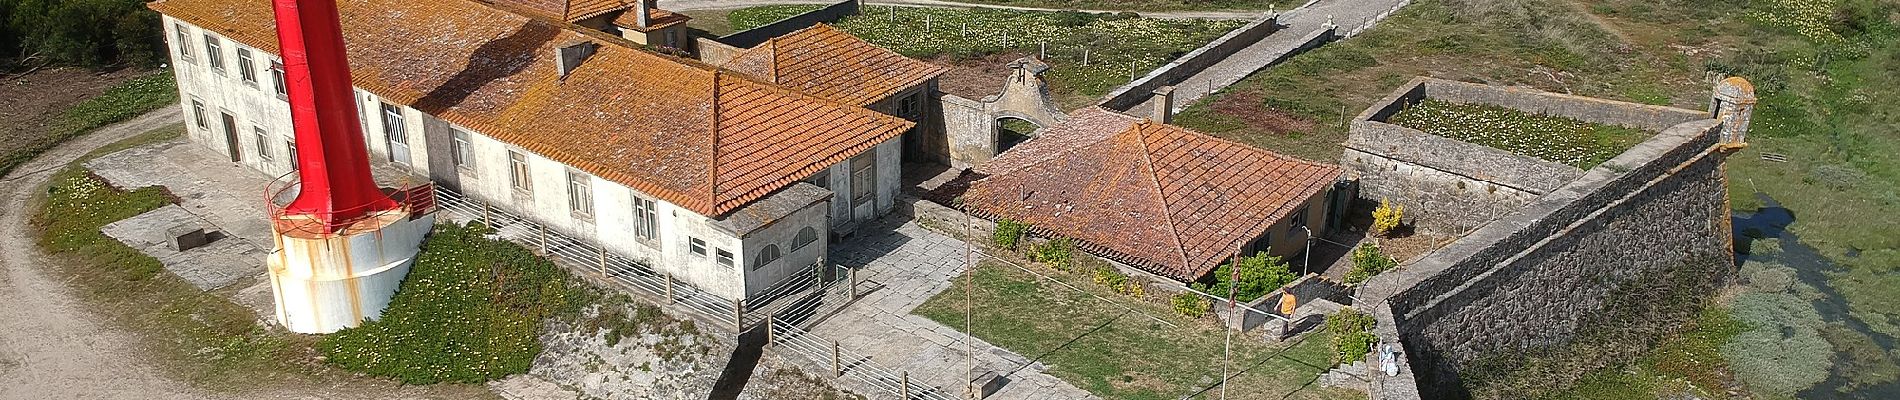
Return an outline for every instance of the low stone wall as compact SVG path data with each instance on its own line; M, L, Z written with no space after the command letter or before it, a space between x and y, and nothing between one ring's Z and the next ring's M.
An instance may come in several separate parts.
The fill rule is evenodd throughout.
M767 25L734 33L715 39L719 43L741 49L748 49L763 43L768 40L822 23L831 23L859 13L861 5L860 0L845 0L820 9L786 18Z
M1154 91L1165 86L1173 86L1211 66L1256 43L1280 29L1277 23L1278 14L1264 16L1226 34L1197 49L1190 52L1136 80L1115 89L1098 104L1103 107L1125 112L1147 101Z
M1373 399L1418 398L1401 389L1409 378L1424 398L1503 397L1525 389L1565 387L1591 368L1632 359L1699 313L1703 300L1732 270L1726 184L1722 166L1727 155L1713 149L1719 134L1719 122L1707 119L1678 124L1503 218L1490 223L1441 250L1367 282L1360 299L1373 308L1382 342L1400 348L1412 370L1398 377L1375 376Z

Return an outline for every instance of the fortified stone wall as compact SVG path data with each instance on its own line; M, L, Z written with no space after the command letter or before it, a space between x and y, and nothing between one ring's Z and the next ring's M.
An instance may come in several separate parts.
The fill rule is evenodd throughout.
M1361 295L1379 319L1382 344L1401 348L1409 365L1417 368L1394 378L1375 373L1373 398L1415 398L1398 383L1414 379L1423 398L1506 397L1535 389L1567 386L1589 369L1631 359L1697 315L1705 298L1733 268L1723 163L1727 154L1714 150L1720 123L1706 119L1677 125L1527 205L1521 211L1490 223L1435 253L1369 281Z
M1419 77L1354 118L1341 165L1361 183L1361 198L1371 201L1388 200L1405 207L1407 217L1416 229L1439 233L1460 234L1515 210L1581 176L1585 171L1568 165L1520 155L1487 146L1463 142L1388 123L1389 118L1407 106L1427 98L1458 103L1490 104L1537 114L1545 114L1657 132L1685 122L1707 118L1707 113L1549 93L1520 88L1505 88Z

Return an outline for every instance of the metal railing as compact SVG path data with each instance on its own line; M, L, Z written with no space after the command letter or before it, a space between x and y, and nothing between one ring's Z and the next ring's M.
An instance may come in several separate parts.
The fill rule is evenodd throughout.
M747 309L745 301L729 299L676 279L671 274L659 271L646 262L629 259L612 253L599 246L554 232L545 226L444 188L436 188L434 201L440 210L450 212L455 220L480 222L493 229L499 237L534 249L557 264L577 272L593 273L632 292L656 298L669 305L682 306L677 308L691 311L697 316L738 331L745 329L741 324Z
M885 392L900 399L911 400L954 400L958 398L954 393L943 388L912 382L907 371L895 370L879 365L868 356L844 349L840 343L834 340L825 340L798 325L794 320L780 319L777 312L767 317L768 343L773 350L789 352L807 359L809 364L828 364L821 360L829 360L830 374L836 379L851 379L862 383L863 387ZM781 311L795 314L797 307Z
M376 220L389 217L388 211L402 211L412 218L427 214L436 207L435 185L430 182L398 188L392 193L383 195L375 202L322 212L292 211L289 206L301 192L302 183L297 170L276 177L266 185L263 198L274 233L308 235L326 235L351 228L360 222ZM385 205L382 200L393 202L394 208L379 208Z

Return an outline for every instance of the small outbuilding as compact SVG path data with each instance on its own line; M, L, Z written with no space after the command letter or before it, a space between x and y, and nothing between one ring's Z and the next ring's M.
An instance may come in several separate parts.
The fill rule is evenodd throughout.
M961 207L985 218L1015 220L1029 225L1036 234L1071 238L1081 249L1149 272L1186 282L1199 280L1235 255L1262 252L1285 257L1300 254L1309 235L1324 234L1323 222L1328 214L1326 196L1341 174L1340 167L1301 160L1175 126L1093 107L1072 113L1068 119L974 170L977 177L961 198Z

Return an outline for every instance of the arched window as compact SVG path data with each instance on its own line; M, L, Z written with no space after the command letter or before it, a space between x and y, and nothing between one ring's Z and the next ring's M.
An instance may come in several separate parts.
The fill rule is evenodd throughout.
M779 247L775 245L767 245L759 254L756 259L754 268L755 270L767 265L781 258L781 253Z
M792 246L792 251L797 251L810 244L817 241L817 234L814 228L810 227L804 227L795 237Z

